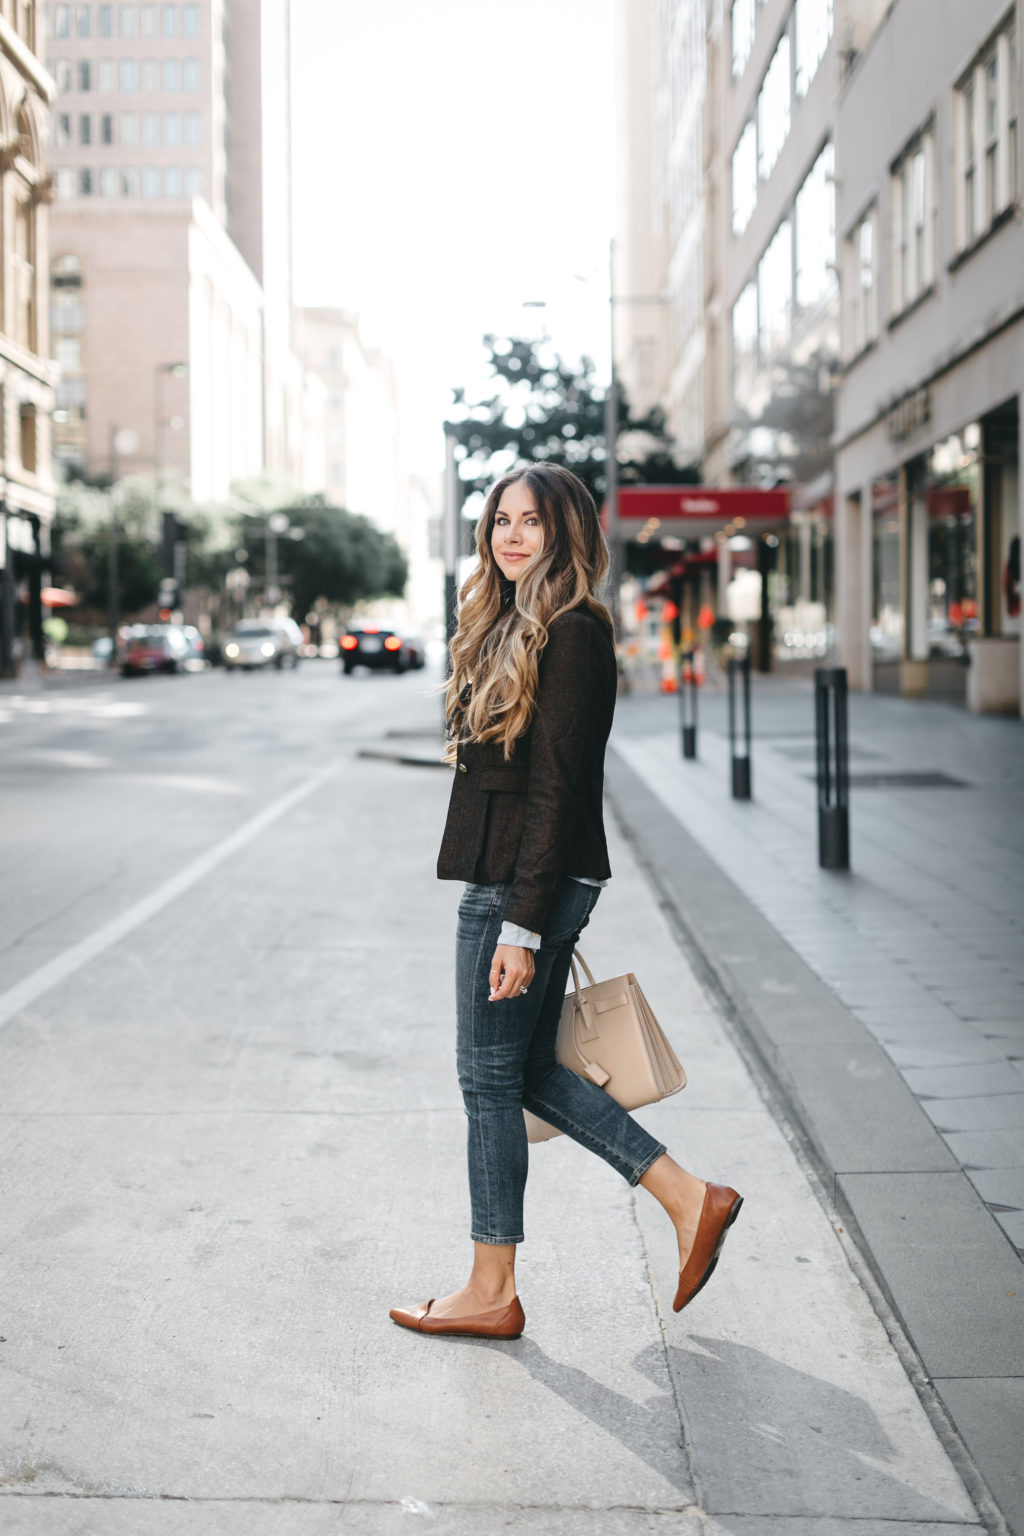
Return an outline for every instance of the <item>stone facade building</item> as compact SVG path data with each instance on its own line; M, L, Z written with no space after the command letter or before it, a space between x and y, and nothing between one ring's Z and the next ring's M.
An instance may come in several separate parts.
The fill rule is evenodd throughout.
M41 26L36 6L26 0L3 0L0 19L0 224L0 505L0 675L12 672L17 655L30 652L41 659L43 648L41 590L46 577L55 488L50 469L50 423L55 375L51 363L48 293L49 209L51 186L45 153L54 83L41 63Z

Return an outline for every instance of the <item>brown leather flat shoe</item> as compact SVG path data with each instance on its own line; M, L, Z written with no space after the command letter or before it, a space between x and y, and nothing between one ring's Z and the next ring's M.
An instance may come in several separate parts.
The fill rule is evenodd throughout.
M517 1296L508 1306L490 1312L456 1318L432 1317L430 1313L434 1300L414 1309L392 1308L388 1316L398 1325L421 1333L504 1339L518 1339L522 1334L525 1324L525 1315L520 1301Z
M673 1310L679 1312L691 1301L709 1280L717 1264L720 1250L728 1230L735 1220L744 1201L733 1188L708 1183L695 1238L689 1257L680 1273L677 1291L673 1304Z

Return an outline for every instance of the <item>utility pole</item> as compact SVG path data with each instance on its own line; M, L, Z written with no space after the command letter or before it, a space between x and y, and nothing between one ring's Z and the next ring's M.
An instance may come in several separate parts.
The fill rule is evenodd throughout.
M452 669L450 648L457 622L457 572L459 548L459 530L461 507L460 486L455 455L455 438L449 431L445 435L446 455L445 462L444 507L442 534L442 549L444 560L444 601L446 648L445 675L450 677Z
M108 550L108 626L111 642L111 666L116 658L118 632L120 621L119 567L119 528L116 504L116 494L118 478L118 427L112 423L109 429L109 464L110 468Z

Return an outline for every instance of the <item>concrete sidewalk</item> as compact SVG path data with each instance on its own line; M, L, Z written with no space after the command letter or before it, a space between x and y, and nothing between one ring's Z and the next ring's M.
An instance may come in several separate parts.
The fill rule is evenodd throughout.
M1024 1530L1024 1331L1022 1327L1024 1210L1024 761L1020 722L973 718L948 707L857 696L851 699L852 873L824 872L817 867L812 688L809 681L754 679L753 802L730 798L725 699L716 691L703 698L698 762L681 759L676 701L636 695L620 703L611 786L635 841L681 930L758 1055L839 1204L857 1225L861 1241L935 1385L1016 1530Z
M347 746L335 777L215 866L182 898L40 995L0 1033L4 1337L0 1349L0 1527L6 1536L308 1536L338 1531L385 1536L425 1521L442 1536L509 1530L536 1536L947 1536L1002 1527L924 1383L914 1384L859 1276L859 1255L744 1065L717 1006L692 971L632 849L613 833L614 878L586 935L585 953L596 971L635 970L688 1067L689 1087L642 1118L695 1171L735 1183L747 1199L713 1282L681 1317L670 1312L677 1272L672 1230L655 1205L565 1139L535 1148L520 1278L528 1332L512 1344L416 1338L388 1322L390 1304L428 1299L459 1282L468 1252L463 1120L452 1060L452 934L459 891L432 876L448 775L359 757ZM400 722L432 727L437 701L425 701Z

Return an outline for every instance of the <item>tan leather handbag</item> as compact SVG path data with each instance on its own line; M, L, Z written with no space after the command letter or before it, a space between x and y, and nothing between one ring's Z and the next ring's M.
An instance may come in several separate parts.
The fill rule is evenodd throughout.
M556 1052L558 1062L605 1089L624 1109L633 1110L676 1093L686 1085L686 1076L632 972L598 984L578 949L572 960L573 990L566 994L558 1029ZM562 1133L524 1109L529 1142L543 1141ZM577 960L589 983L581 989Z

